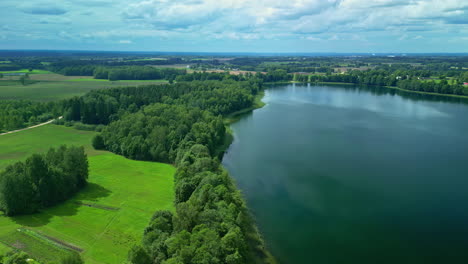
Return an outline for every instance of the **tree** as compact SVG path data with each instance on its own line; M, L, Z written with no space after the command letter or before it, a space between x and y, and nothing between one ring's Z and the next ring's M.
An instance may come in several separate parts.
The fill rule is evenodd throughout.
M102 136L102 135L99 134L94 137L93 136L92 145L96 150L101 150L105 149L105 145L104 140Z
M84 264L84 262L80 255L78 253L72 252L74 253L67 254L67 256L62 259L60 263L63 264Z
M137 264L152 264L151 258L150 257L146 251L139 245L134 245L129 252L128 256L128 260L130 263Z
M35 154L27 158L25 162L20 162L7 166L5 170L0 173L0 208L7 216L22 214L29 214L62 201L71 196L86 185L88 176L88 165L87 158L82 147L70 147L62 146L58 149L51 148L45 155Z

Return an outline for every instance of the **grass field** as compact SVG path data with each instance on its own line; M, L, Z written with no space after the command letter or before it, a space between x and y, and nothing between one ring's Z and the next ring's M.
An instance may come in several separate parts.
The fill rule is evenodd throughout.
M93 149L90 145L91 139L95 134L95 132L78 130L68 127L53 125L47 125L11 134L0 136L0 170L2 170L9 164L15 161L23 159L34 153L43 152L47 151L51 147L57 147L63 144L70 144L82 146L85 146L88 155L96 155L98 152Z
M162 80L138 81L113 81L92 79L92 77L86 76L64 76L56 74L38 74L31 76L31 80L38 82L23 86L16 80L20 77L6 77L0 80L0 100L21 99L25 100L46 101L51 101L83 95L91 90L116 87L133 86L166 83Z
M129 83L127 82L136 83L148 83L146 82L165 83L169 81L165 80L126 80L110 81L106 79L102 79L86 78L79 78L75 79L71 79L67 81L78 82L98 82L117 83Z
M47 74L51 73L51 72L44 70L33 69L32 71L29 71L29 69L20 69L22 70L8 71L0 71L0 73L21 73L38 74Z
M88 186L71 199L57 206L47 209L40 213L32 215L13 217L0 216L0 241L7 244L21 247L35 258L50 262L47 256L54 250L63 255L64 250L53 245L59 243L80 252L87 263L123 263L132 244L140 241L143 231L154 211L161 209L173 210L173 175L175 171L173 166L159 163L135 161L104 151L96 151L89 145L94 132L76 130L72 128L53 125L47 125L42 127L7 135L0 136L0 169L4 168L8 163L23 159L31 153L44 151L50 146L57 146L63 144L84 145L89 157L90 174ZM8 248L0 243L0 253L6 252ZM29 230L34 236L26 235L21 232L25 229Z

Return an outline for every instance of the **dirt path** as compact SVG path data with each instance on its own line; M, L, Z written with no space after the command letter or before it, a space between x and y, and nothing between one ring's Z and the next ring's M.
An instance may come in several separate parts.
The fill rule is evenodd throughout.
M7 132L3 133L0 134L0 136L8 134L10 134L26 130L38 127L52 123L55 119L51 119L53 120L50 120L46 122L36 125L21 129ZM64 117L62 116L61 116L57 119L61 119Z

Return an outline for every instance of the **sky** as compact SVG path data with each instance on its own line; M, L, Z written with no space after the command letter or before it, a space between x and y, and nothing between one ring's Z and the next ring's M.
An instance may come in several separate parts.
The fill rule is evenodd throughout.
M468 0L32 0L28 1L0 0L0 49L93 50L127 51L210 52L232 52L303 53L312 52L361 53L393 53L468 52Z

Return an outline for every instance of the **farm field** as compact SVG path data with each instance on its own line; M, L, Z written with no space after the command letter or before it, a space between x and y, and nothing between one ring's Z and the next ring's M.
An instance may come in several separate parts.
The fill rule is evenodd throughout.
M35 152L42 152L50 147L65 144L83 145L88 153L90 173L88 186L71 199L57 206L49 208L40 213L25 216L7 217L0 214L0 242L0 255L10 249L5 244L20 248L36 258L46 263L56 261L50 256L68 254L71 250L80 252L86 263L124 263L130 246L141 240L142 233L155 210L173 210L173 175L175 171L173 165L151 162L134 161L108 152L93 150L90 144L94 132L82 131L55 125L47 125L42 127L7 135L0 136L0 169L4 169L7 164L23 159Z
M146 83L150 82L157 83L165 83L168 81L164 80L125 80L111 81L104 79L95 79L91 77L92 78L81 78L71 79L67 81L76 82L98 82L117 83L137 83L141 82Z
M56 74L38 74L30 76L30 79L36 82L23 86L16 80L20 77L10 77L10 76L0 79L0 100L25 100L46 101L50 101L73 97L82 95L91 90L126 86L130 86L154 84L159 84L167 82L162 80L136 81L132 80L128 81L119 81L97 80L89 76L64 76Z
M34 69L31 71L28 69L20 69L22 70L6 71L0 71L0 73L4 74L13 73L20 73L37 74L47 74L51 73L51 72L44 70Z

